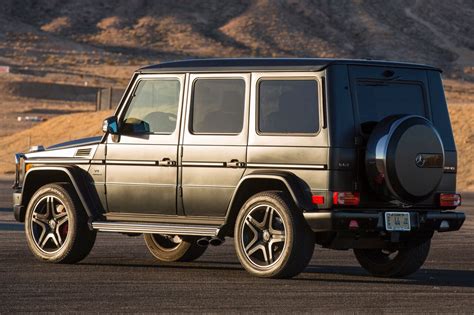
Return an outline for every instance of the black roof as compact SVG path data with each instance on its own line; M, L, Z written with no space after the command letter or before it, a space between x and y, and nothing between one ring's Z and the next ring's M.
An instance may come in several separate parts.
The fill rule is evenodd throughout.
M415 68L441 71L440 69L430 66L421 64L386 61L358 59L337 59L315 58L215 58L213 59L194 59L166 62L141 68L137 71L145 73L168 72L212 72L235 71L256 71L260 70L265 71L320 71L331 65L339 64L350 65L366 65L392 67Z

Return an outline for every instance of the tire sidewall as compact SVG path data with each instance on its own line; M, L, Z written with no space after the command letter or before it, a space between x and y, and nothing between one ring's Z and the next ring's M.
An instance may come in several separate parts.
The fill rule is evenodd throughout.
M41 260L52 262L58 262L64 259L72 249L74 241L77 236L77 218L76 209L73 201L69 194L69 192L61 186L56 184L48 184L37 190L30 200L27 209L25 219L25 230L28 247L35 256ZM33 212L38 202L47 196L53 196L59 199L63 204L65 206L68 217L68 233L65 242L59 250L52 253L48 253L40 249L36 243L31 230Z
M175 247L171 249L167 250L163 249L164 248L157 243L154 234L145 234L144 237L146 245L152 255L157 259L164 262L172 262L179 261L184 258L187 252L192 249L192 246L198 246L193 244L194 239L187 240L183 237L181 242Z
M371 254L368 254L367 250L354 249L354 253L361 266L374 276L385 277L400 277L408 275L417 271L424 263L429 253L431 241L431 239L429 239L415 246L401 248L394 259L383 263L378 262L371 258Z
M279 275L292 258L293 249L295 245L295 232L294 215L288 205L283 201L286 199L273 198L266 194L257 194L250 198L242 207L236 221L234 233L234 241L237 255L240 262L244 268L252 274L261 277L274 277ZM270 266L266 267L257 266L249 260L245 252L242 240L242 228L245 223L245 218L256 206L267 205L276 209L284 224L286 238L283 250L277 262ZM281 193L276 195L282 197Z

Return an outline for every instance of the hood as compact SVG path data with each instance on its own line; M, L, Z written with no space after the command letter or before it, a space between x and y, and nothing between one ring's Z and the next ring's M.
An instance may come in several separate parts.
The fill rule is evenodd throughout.
M90 159L94 156L96 149L102 138L103 137L87 137L89 138L84 138L61 143L53 145L44 150L27 153L25 155L26 159L45 158L73 158Z
M96 136L98 137L90 137L78 139L60 143L59 144L55 144L46 148L46 150L58 149L59 148L74 147L91 144L96 144L100 142L102 138L101 136Z

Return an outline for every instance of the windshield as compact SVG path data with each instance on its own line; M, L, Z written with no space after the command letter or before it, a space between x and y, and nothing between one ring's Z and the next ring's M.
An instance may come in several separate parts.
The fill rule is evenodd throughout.
M359 118L362 126L366 123L373 123L378 122L387 116L401 114L408 114L426 116L425 108L422 85L418 83L405 83L378 81L358 80L357 83L357 101L359 109Z

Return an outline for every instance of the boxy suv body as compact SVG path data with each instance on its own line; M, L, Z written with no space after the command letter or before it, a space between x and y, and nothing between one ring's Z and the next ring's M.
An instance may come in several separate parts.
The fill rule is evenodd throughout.
M202 255L208 244L219 245L227 237L233 237L238 258L247 271L260 277L291 277L304 270L312 256L315 244L334 249L352 249L361 265L374 275L395 277L407 275L419 269L427 257L433 233L458 230L464 221L464 214L452 211L460 204L460 196L456 192L456 152L439 69L424 65L378 61L311 59L209 59L172 62L142 68L135 72L114 116L104 120L104 137L79 140L24 154L17 154L17 176L14 187L14 210L17 220L24 222L29 247L38 258L52 262L72 263L83 259L92 248L97 231L117 232L133 235L144 234L147 246L156 258L163 261L191 261Z

